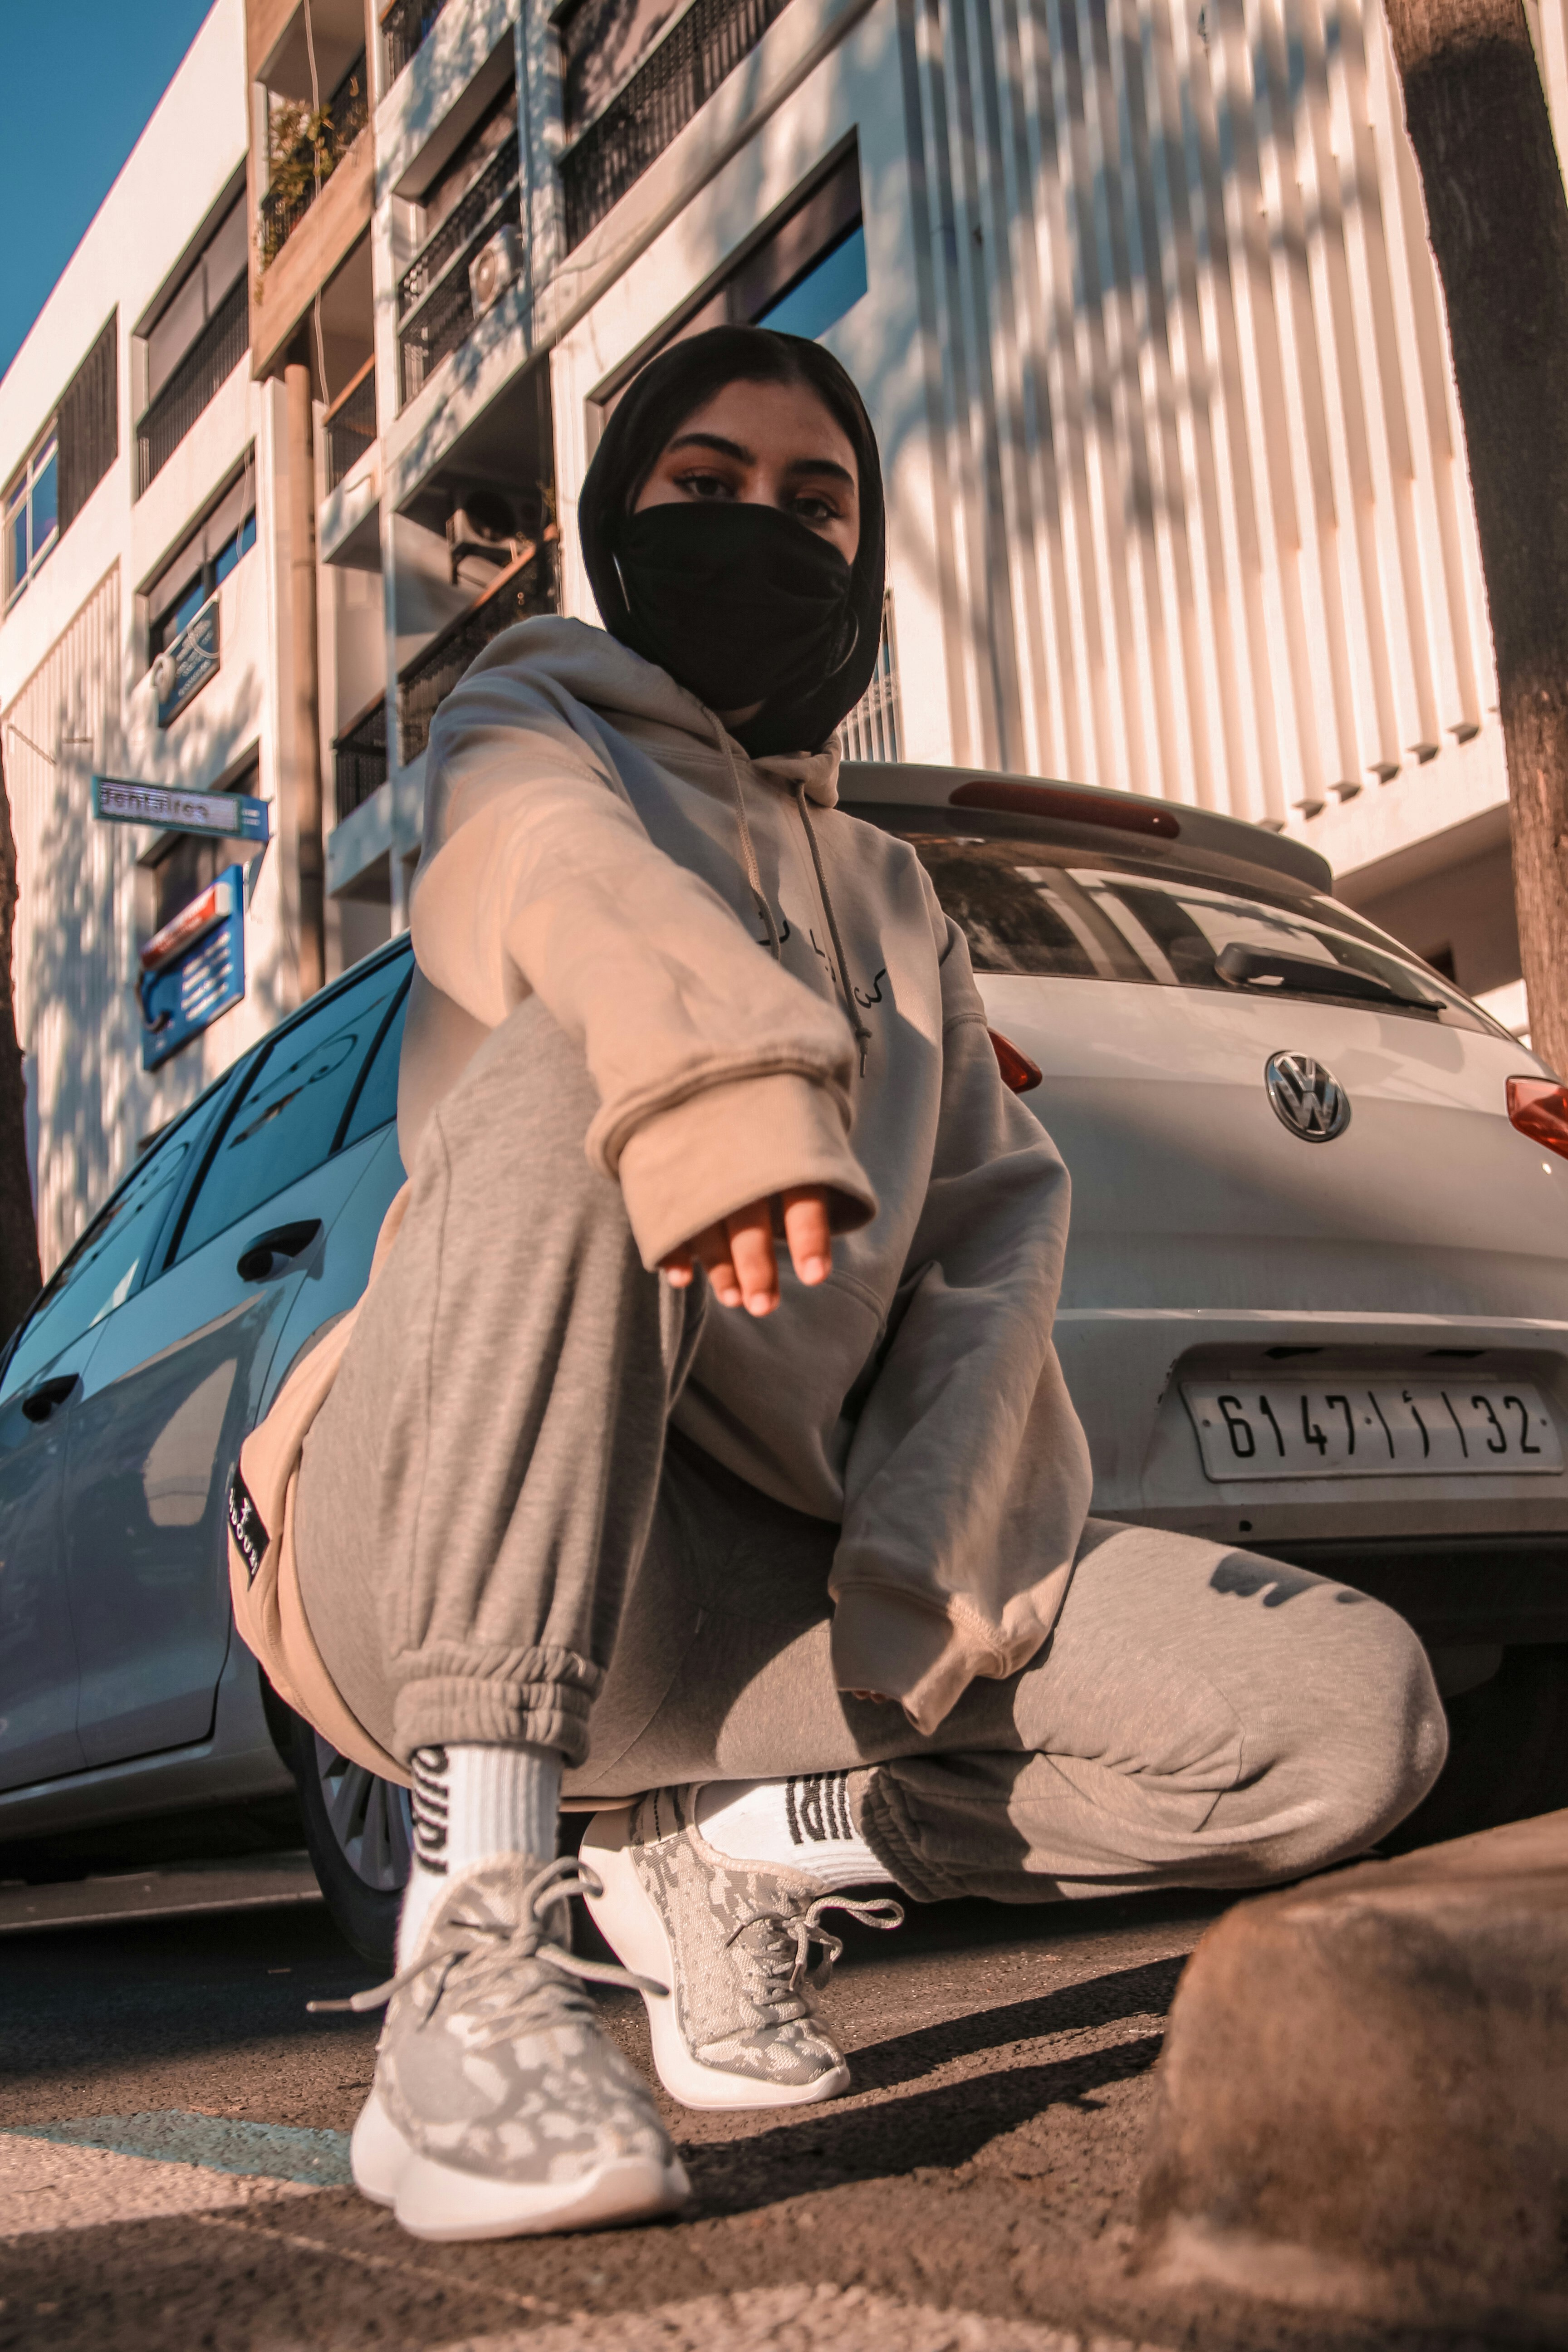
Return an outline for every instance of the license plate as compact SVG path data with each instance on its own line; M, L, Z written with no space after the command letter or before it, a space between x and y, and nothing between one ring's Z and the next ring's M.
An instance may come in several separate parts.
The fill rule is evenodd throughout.
M1535 1387L1526 1382L1470 1378L1435 1384L1426 1381L1327 1382L1321 1388L1283 1381L1184 1382L1182 1391L1197 1433L1205 1475L1212 1481L1370 1477L1401 1475L1453 1475L1562 1471L1562 1451L1555 1424Z

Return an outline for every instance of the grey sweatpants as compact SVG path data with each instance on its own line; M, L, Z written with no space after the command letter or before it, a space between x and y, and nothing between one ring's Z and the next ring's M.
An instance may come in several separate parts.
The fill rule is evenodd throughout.
M641 1267L616 1185L589 1170L582 1141L597 1100L580 1057L533 999L494 1033L433 1116L417 1151L407 1217L304 1451L295 1526L302 1600L323 1659L358 1719L394 1754L439 1743L532 1741L563 1752L569 1799L616 1798L670 1782L855 1769L851 1797L860 1826L900 1887L927 1900L970 1892L1018 1901L1172 1884L1235 1887L1297 1874L1363 1851L1420 1801L1445 1756L1445 1718L1423 1651L1405 1622L1377 1603L1327 1581L1205 1540L1090 1520L1056 1630L1033 1662L1005 1681L977 1680L932 1737L916 1735L899 1706L852 1699L833 1685L826 1581L838 1530L763 1496L667 1426L710 1305L700 1283L681 1295Z

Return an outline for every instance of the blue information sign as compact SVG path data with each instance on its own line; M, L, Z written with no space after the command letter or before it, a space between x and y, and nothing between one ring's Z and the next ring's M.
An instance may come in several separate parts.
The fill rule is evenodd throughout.
M158 932L142 950L139 990L142 1016L142 1061L144 1069L154 1069L245 995L244 866L234 865Z

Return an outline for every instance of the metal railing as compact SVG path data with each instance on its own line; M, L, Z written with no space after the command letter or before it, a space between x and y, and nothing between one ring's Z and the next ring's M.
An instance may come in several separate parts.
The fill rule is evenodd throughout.
M864 695L842 723L838 731L842 759L851 761L898 763L902 758L901 709L890 593L885 597L876 668Z
M408 765L426 749L436 710L481 651L504 630L522 620L559 609L559 537L552 526L542 545L532 546L514 562L476 604L446 628L398 676L398 728L402 762Z
M330 495L378 436L374 357L367 362L325 415L327 490Z
M333 743L335 820L339 824L371 798L388 777L388 745L385 698L379 698Z
M446 5L446 0L395 0L381 16L384 89L387 89L405 69L428 37Z
M498 148L489 163L416 257L399 282L398 305L400 322L415 310L520 174L518 136L515 131Z
M314 136L308 129L271 167L269 185L259 202L258 244L262 268L270 265L369 121L368 77L363 51L338 85L317 118Z
M137 425L137 496L143 493L248 350L248 285L242 273Z
M417 394L439 362L464 341L475 323L468 268L478 251L504 223L518 220L519 152L515 131L503 144L404 275L399 286L401 401L405 404Z
M721 83L761 39L789 0L697 0L561 160L568 249L580 243L691 120Z

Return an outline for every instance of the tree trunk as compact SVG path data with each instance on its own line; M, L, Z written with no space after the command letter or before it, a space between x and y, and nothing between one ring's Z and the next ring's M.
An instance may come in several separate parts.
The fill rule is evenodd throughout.
M4 771L3 739L0 735L0 1345L18 1325L40 1286L41 1276L26 1141L26 1094L20 1045L16 1037L13 982L13 941L17 894L16 852Z
M1409 131L1422 178L1431 243L1443 285L1493 635L1510 798L1516 903L1533 1047L1561 1075L1568 1076L1568 202L1521 0L1384 0Z

